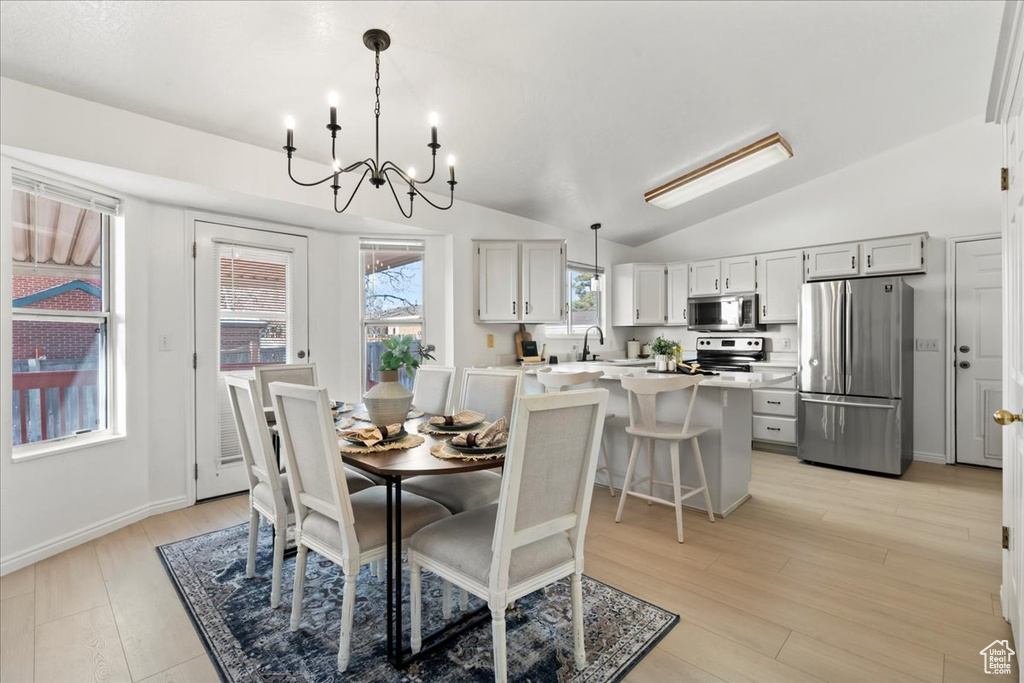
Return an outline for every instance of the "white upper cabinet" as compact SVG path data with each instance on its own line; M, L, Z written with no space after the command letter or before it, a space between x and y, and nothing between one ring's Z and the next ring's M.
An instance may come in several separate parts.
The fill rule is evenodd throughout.
M806 249L806 280L841 278L859 275L859 243L842 244L813 247Z
M924 271L924 248L925 238L923 234L865 241L861 243L862 253L862 273L866 275L875 275Z
M798 250L760 254L757 258L756 278L759 307L758 320L759 324L772 323L796 323L800 288L804 281L804 251Z
M742 256L726 258L721 260L721 271L722 285L721 290L722 294L741 293L747 293L755 291L755 255Z
M477 320L481 322L511 322L556 323L565 320L565 294L566 262L564 241L477 241L475 260L477 272Z
M689 264L683 263L668 264L667 271L667 322L671 325L687 325L688 284Z
M561 242L543 241L527 241L521 243L521 293L522 309L520 319L525 322L557 322L564 320L566 263L564 246Z
M666 323L666 267L662 264L620 264L612 267L611 291L612 301L612 325L617 326L662 325Z
M715 295L721 293L720 283L721 279L721 259L689 263L688 292L690 297L699 296Z

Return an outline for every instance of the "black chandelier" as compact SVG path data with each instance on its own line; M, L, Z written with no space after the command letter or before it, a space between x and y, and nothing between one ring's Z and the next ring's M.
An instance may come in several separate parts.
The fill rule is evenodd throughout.
M431 131L431 142L427 145L431 150L432 164L430 176L423 180L415 180L415 168L404 171L389 159L380 163L380 133L379 129L380 107L380 54L390 46L390 35L381 29L370 29L363 34L363 44L375 53L376 104L374 109L375 123L375 153L373 157L342 167L337 157L336 148L337 133L342 129L337 123L338 96L333 93L329 96L330 120L326 127L331 134L331 155L333 172L325 178L312 182L301 182L292 175L292 156L297 149L294 145L294 119L286 117L287 138L283 149L287 152L289 178L298 185L310 187L333 181L331 185L334 195L334 208L337 213L343 213L349 206L368 174L370 184L379 189L386 184L391 191L402 215L410 219L413 212L413 200L417 195L435 209L446 210L452 207L454 200L455 175L454 156L448 155L450 198L447 206L438 205L421 193L418 186L431 182L435 175L437 153L440 148L437 135L438 117L432 113L430 117ZM362 169L362 174L344 205L339 208L338 197L340 188L339 177L343 174L356 172ZM406 214L392 179L392 174L397 175L396 181L407 191L409 208Z

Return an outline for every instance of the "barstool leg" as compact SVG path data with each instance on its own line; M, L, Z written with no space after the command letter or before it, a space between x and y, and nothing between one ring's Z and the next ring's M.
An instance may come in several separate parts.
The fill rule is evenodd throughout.
M680 474L680 453L678 441L672 441L669 445L670 449L671 467L673 483L673 488L674 502L677 530L677 537L679 544L684 542L683 530L682 507L681 475Z
M654 493L654 478L655 466L654 462L655 444L654 439L647 439L648 470L649 474L648 487L648 495L653 497ZM646 505L652 506L654 501L648 500Z
M640 439L637 437L633 437L633 444L625 478L615 519L616 523L620 522L623 513L626 500L631 484L639 454L640 448Z
M601 449L604 465L605 473L607 478L609 491L611 497L615 497L615 491L610 464L607 445L606 435L602 435Z
M693 436L690 440L694 455L701 484L703 488L703 494L709 519L714 524L715 519L705 473L700 451L698 438Z

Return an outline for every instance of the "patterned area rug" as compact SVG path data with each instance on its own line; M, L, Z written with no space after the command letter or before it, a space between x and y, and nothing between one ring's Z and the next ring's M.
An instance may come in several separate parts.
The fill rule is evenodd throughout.
M269 605L273 534L267 525L261 529L256 578L245 579L247 523L157 548L168 571L225 682L425 681L493 681L490 619L399 672L385 660L384 624L386 587L364 567L359 576L349 669L342 675L336 665L344 577L336 565L312 552L308 557L301 630L288 631L295 559L286 558L283 570L281 607L272 610ZM586 576L583 584L588 667L581 672L573 667L571 613L568 579L517 601L506 621L509 679L515 681L618 682L678 621L678 616ZM424 571L424 634L442 626L440 578ZM474 597L468 606L472 611L484 604ZM406 580L405 618L408 625L408 584ZM453 619L459 616L458 600L453 600Z

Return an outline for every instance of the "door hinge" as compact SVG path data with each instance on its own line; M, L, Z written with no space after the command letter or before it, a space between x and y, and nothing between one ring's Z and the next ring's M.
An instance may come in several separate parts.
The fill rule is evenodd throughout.
M1002 528L1002 549L1009 550L1010 546L1010 529L1004 525Z
M193 352L192 361L192 368L195 369L197 368L197 354Z
M1001 191L1007 191L1009 188L1009 176L1007 167L1003 167L1001 170Z
M191 250L191 254L193 259L195 259L197 255L197 246L196 242L193 242Z
M198 464L197 462L194 466L194 479L198 481Z

